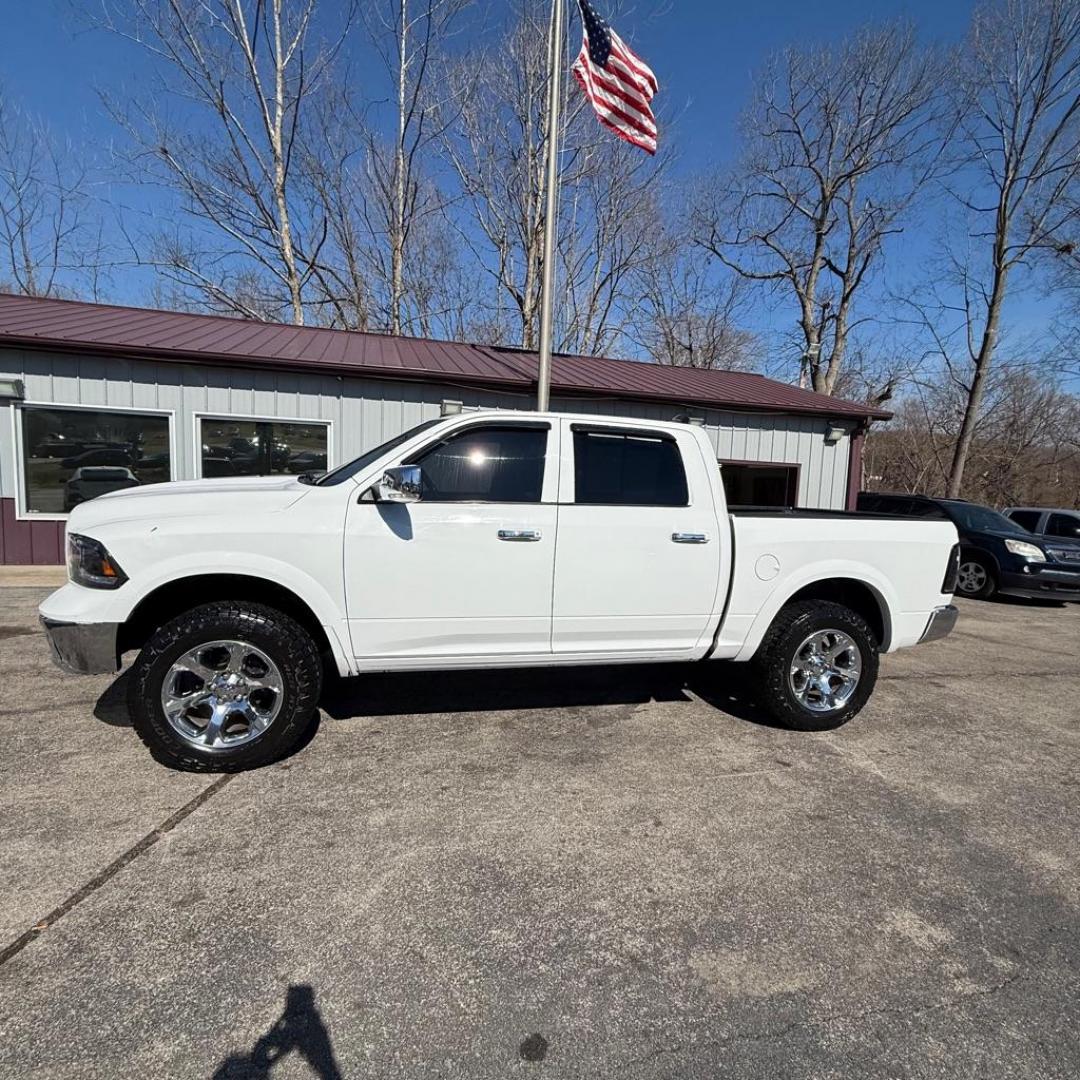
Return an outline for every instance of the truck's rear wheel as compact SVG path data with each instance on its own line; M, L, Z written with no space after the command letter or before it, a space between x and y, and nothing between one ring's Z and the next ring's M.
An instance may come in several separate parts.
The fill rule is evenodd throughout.
M815 731L838 727L856 715L867 701L876 682L878 667L878 646L872 629L858 613L840 604L829 601L807 600L791 604L780 611L754 658L758 700L779 723L796 730Z
M323 676L319 654L311 635L292 618L272 608L250 602L215 602L190 609L157 630L141 651L130 673L130 709L136 730L158 760L188 771L231 771L258 766L282 757L301 740L315 716Z

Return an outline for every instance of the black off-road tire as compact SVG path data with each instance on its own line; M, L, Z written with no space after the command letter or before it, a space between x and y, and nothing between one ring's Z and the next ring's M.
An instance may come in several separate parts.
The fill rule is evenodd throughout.
M222 601L201 605L181 614L157 630L142 648L129 673L129 708L135 730L158 762L188 772L234 772L254 768L278 760L299 744L316 717L322 682L321 656L311 635L291 617L271 607L245 601ZM175 660L200 643L233 638L253 644L273 660L281 673L284 690L282 703L270 726L256 739L237 747L210 752L197 749L178 735L169 724L161 704L162 685Z
M874 688L877 679L879 659L878 643L872 629L861 615L841 604L822 600L806 600L789 604L780 611L762 642L752 662L755 678L755 695L760 705L781 725L799 731L817 731L833 729L847 722L862 709ZM796 652L805 640L817 630L838 630L848 635L859 649L862 669L858 684L852 695L842 707L830 712L815 712L803 705L792 690L788 677Z

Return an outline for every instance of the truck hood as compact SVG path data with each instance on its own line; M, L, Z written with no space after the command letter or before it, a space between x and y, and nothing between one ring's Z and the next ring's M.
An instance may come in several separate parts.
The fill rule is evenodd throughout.
M295 477L270 476L181 481L144 485L108 493L76 506L68 518L68 531L76 533L102 525L139 519L157 519L193 515L213 515L218 508L234 511L239 503L253 514L283 510L311 491L311 486L302 483Z

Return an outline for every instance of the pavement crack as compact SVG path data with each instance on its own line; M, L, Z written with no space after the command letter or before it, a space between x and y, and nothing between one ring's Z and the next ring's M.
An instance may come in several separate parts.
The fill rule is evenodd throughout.
M4 965L43 933L108 882L127 866L144 853L226 786L233 779L235 774L224 774L217 779L130 847L116 859L67 898L60 905L0 951L0 966Z

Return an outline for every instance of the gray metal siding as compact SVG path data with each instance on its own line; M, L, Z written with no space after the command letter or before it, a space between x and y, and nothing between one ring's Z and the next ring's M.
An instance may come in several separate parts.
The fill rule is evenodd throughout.
M0 376L23 378L28 404L87 405L174 411L175 477L194 477L194 413L219 413L325 421L332 423L333 462L341 463L420 421L438 416L443 399L461 400L466 407L531 408L531 395L468 389L447 383L376 380L299 372L285 372L69 355L32 350L0 349ZM690 404L691 412L702 416L719 459L800 464L798 505L814 508L843 508L846 499L849 438L829 446L823 441L828 422L817 418L697 409ZM682 410L675 406L613 400L555 397L555 410L667 420ZM10 408L0 405L0 497L15 497L15 459Z

